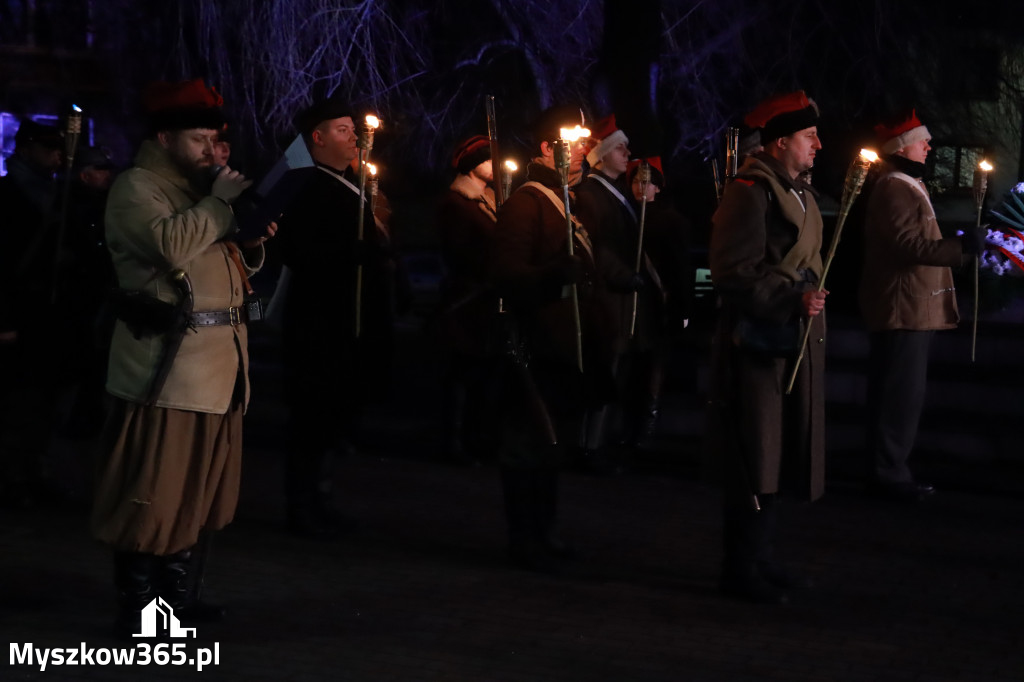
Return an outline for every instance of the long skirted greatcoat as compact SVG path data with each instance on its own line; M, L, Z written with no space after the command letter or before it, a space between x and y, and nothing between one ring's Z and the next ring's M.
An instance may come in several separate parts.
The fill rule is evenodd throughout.
M120 319L114 328L106 389L118 400L102 436L100 465L91 524L96 538L121 550L165 554L194 545L202 528L218 529L231 521L237 502L241 463L241 416L248 399L246 325L203 326L186 332L163 385L152 404L145 404L168 339L162 333L137 336ZM244 305L244 278L262 266L263 248L240 250L228 241L235 228L233 213L223 201L207 195L182 175L164 149L151 139L142 144L133 168L122 174L111 188L106 211L106 236L120 288L139 291L173 304L180 297L167 275L172 269L183 269L192 285L195 312L220 311Z
M783 216L777 196L755 174L740 172L739 179L730 184L714 217L709 256L713 281L722 303L715 340L709 452L722 473L726 490L765 494L784 491L802 499L816 499L824 493L824 386L825 336L824 313L812 318L809 342L791 395L784 395L793 361L785 358L763 357L736 345L736 325L741 317L779 324L794 323L803 316L802 293L815 285L811 282L795 282L778 270L785 256L796 243L802 227ZM820 217L809 188L790 179L782 166L766 155L759 155L743 168L771 174L783 189L795 191L806 208L806 225L816 221L820 243Z

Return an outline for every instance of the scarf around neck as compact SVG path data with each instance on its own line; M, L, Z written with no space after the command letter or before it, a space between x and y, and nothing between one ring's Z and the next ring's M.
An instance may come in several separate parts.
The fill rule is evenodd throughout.
M805 279L798 271L809 268L820 278L823 267L821 256L823 221L815 199L810 191L804 191L802 196L797 193L795 184L784 175L785 171L777 168L777 162L770 156L759 154L748 158L738 173L738 177L757 178L767 184L772 195L768 201L776 201L783 217L798 228L797 241L774 269L796 283Z

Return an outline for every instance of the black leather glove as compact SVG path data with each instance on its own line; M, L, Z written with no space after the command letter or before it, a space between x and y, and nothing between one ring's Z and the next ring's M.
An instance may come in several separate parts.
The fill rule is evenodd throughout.
M547 269L545 275L545 279L557 285L578 284L583 281L585 272L583 260L579 256L562 253Z
M986 239L988 231L987 225L974 228L968 228L961 237L963 251L965 255L977 256L985 249Z

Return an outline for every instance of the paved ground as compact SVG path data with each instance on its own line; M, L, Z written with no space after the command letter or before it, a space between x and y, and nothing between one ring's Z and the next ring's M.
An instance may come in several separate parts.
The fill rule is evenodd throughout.
M345 510L359 522L355 534L334 544L293 539L282 532L280 421L272 356L268 353L250 420L242 501L236 522L216 538L209 573L210 596L231 606L229 621L200 628L189 648L219 646L220 663L199 673L179 666L136 668L10 665L10 650L0 665L0 680L339 680L347 682L604 682L802 680L1024 680L1024 476L1011 465L971 466L921 458L919 469L943 489L930 504L906 509L861 497L853 472L858 469L849 444L835 443L828 496L819 504L783 506L779 553L812 574L819 585L786 607L751 606L722 599L715 591L720 529L717 496L696 477L699 444L672 423L695 418L684 409L670 409L663 444L630 475L606 479L569 473L564 483L563 526L582 556L570 574L554 578L513 570L504 564L504 532L496 470L452 467L433 457L435 409L422 396L432 377L420 377L420 385L400 385L393 406L375 412L371 424L378 449L340 461L337 474ZM124 647L107 634L112 605L108 555L87 536L84 506L71 505L0 514L0 629L9 642L46 647ZM670 404L684 407L691 401L677 395Z

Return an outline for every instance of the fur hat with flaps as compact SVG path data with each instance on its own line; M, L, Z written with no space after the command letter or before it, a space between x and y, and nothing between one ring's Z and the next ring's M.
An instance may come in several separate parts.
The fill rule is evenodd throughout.
M749 128L760 130L761 144L766 144L774 140L817 125L819 117L819 111L815 102L806 96L805 91L799 91L773 96L761 102L745 117L744 122Z
M491 159L490 140L482 135L475 135L459 143L453 154L452 165L460 174L468 174L481 163Z
M146 113L151 133L199 128L203 129L220 130L225 126L226 120L222 111L223 99L215 88L206 86L202 79L191 80L173 83L161 81L152 83L144 90L142 98L143 107Z

